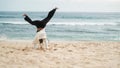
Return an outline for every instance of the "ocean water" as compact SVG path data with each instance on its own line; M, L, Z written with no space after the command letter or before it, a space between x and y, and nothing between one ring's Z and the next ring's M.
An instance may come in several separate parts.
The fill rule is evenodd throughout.
M46 29L48 40L57 40L62 41L60 40L73 41L89 40L96 41L120 41L120 13L96 13L90 12L92 13L84 12L56 12L54 16L47 25L46 28ZM15 39L22 40L32 40L34 37L36 33L36 27L31 25L28 23L24 21L22 14L26 13L30 16L32 20L41 20L47 16L48 12L0 12L0 40L9 39L17 40Z

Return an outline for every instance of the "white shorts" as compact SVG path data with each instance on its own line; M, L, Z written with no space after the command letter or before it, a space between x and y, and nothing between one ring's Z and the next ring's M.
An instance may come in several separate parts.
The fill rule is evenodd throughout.
M37 32L35 37L33 41L34 46L35 45L39 45L40 44L39 39L46 39L47 38L46 34L45 29L40 30L39 32Z

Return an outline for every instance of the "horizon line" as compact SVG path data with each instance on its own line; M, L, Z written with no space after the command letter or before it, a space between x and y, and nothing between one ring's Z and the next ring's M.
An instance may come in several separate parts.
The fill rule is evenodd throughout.
M59 12L72 12L75 13L73 12L80 13L120 13L120 11L56 11ZM49 12L47 11L9 11L7 10L3 11L4 10L0 11L1 12Z

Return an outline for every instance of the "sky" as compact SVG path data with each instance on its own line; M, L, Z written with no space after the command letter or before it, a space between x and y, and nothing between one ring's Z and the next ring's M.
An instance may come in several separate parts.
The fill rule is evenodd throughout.
M120 12L120 0L0 0L0 11L38 11L36 12L43 11L47 11L55 7L57 7L60 9L57 11L64 12Z

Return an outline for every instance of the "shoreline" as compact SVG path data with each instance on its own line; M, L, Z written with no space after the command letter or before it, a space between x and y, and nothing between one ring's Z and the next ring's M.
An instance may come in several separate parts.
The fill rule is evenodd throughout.
M23 40L4 40L5 41L0 41L0 67L3 68L23 68L58 68L120 68L120 58L119 60L120 54L120 42L108 41L109 42L103 41L50 41L49 43L50 49L46 51L39 50L33 49L32 40L27 41Z
M120 42L119 40L49 40L47 41L58 42ZM32 43L33 39L0 39L0 41L18 41L19 43L19 41L23 42L26 41L30 42L31 41Z

